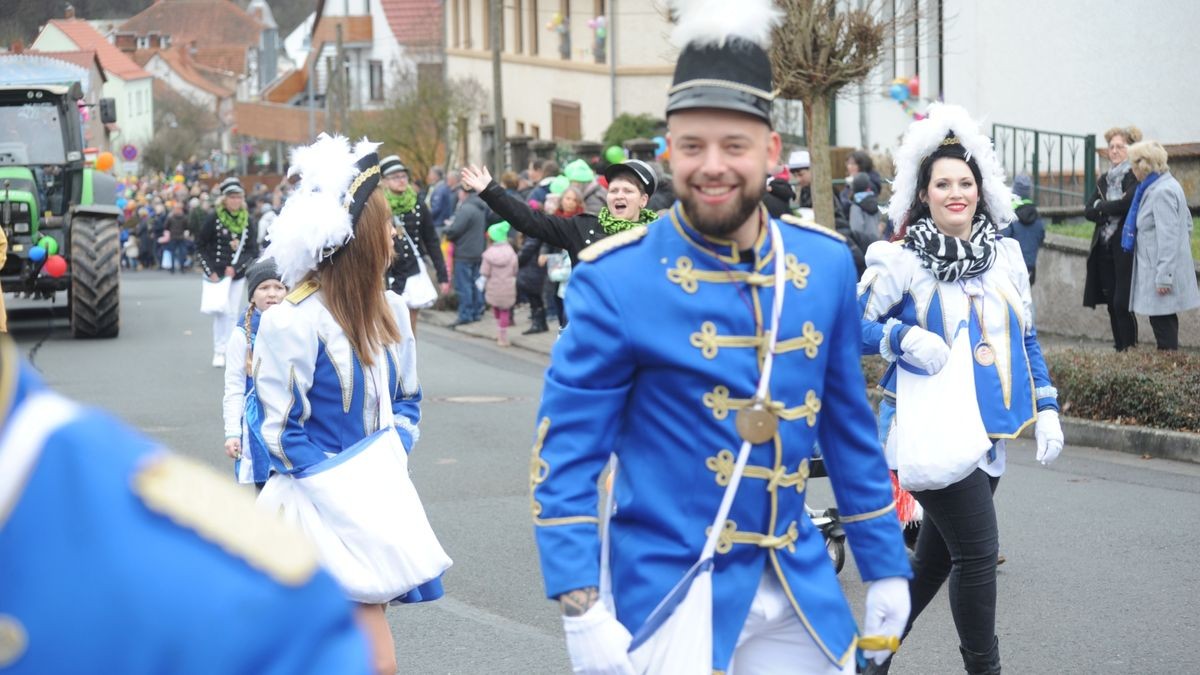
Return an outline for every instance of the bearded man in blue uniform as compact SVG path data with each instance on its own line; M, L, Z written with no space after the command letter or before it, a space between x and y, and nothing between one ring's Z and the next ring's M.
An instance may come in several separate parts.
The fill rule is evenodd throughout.
M156 444L99 411L84 408L46 389L31 368L20 362L14 342L0 334L0 670L6 674L85 673L160 674L369 673L367 639L354 622L349 604L331 577L319 569L316 556L300 534L285 529L269 514L256 510L250 495L204 467L162 451Z
M547 596L561 601L570 656L577 673L633 673L646 668L628 657L632 633L642 632L655 609L697 561L734 469L737 447L750 442L749 458L716 546L712 567L712 670L731 673L851 673L860 633L817 530L804 511L809 465L819 441L855 560L868 588L865 633L898 637L907 619L909 566L861 369L855 267L842 238L824 227L772 221L760 204L767 170L779 161L781 138L771 128L772 80L765 47L777 12L768 1L736 3L729 11L760 13L762 21L695 21L681 15L675 36L682 49L667 105L670 152L678 203L658 221L609 237L582 252L566 298L572 323L555 347L545 379L531 467L531 503ZM603 560L597 482L612 453L617 456L607 560ZM772 329L777 333L766 398L756 396ZM774 318L775 273L782 264L784 310ZM611 605L599 592L603 567L611 570ZM757 26L741 34L705 32L712 26Z

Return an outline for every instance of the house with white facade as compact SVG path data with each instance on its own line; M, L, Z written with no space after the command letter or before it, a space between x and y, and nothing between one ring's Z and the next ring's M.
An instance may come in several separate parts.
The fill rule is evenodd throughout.
M442 0L317 0L316 11L282 41L285 54L297 67L281 74L263 90L258 102L237 102L236 111L239 134L284 145L307 143L318 132L332 129L325 122L331 106L338 106L350 112L378 110L386 106L395 88L427 78L442 78ZM338 66L339 34L342 59Z
M617 114L627 113L662 117L677 55L667 38L671 27L660 3L647 0L510 0L504 3L502 18L501 72L505 135L561 141L599 140ZM492 72L491 18L488 0L446 0L447 77L475 77L491 92ZM472 120L463 140L466 144L465 161L479 162L482 157L482 137L478 129L492 124L490 109Z
M1169 146L1200 141L1200 128L1194 112L1200 108L1200 88L1189 85L1200 56L1200 44L1192 34L1198 15L1195 5L1161 0L1139 4L1136 9L1115 0L1046 3L1038 0L1011 0L1001 3L967 0L889 0L878 5L885 15L907 17L893 22L894 47L888 49L880 66L861 84L844 88L833 109L834 145L868 149L880 157L894 149L907 125L937 99L964 106L992 132L1009 174L1026 172L1038 174L1039 182L1049 187L1042 200L1058 201L1056 180L1080 181L1090 161L1095 172L1105 168L1103 131L1115 126L1137 125L1150 138ZM915 77L917 94L901 104L888 93L895 82L909 83ZM780 126L783 132L803 134L799 115L791 115L792 124ZM1081 203L1081 185L1076 185L1062 201ZM1094 137L1098 152L1089 157L1084 144L1088 136ZM846 6L858 6L857 0L846 0ZM1033 168L1035 146L1039 168Z
M138 53L139 56L148 57L143 67L166 86L192 103L212 113L217 123L215 138L208 139L212 145L227 153L233 151L232 130L235 124L233 109L239 80L229 72L215 69L194 60L188 46L175 45L166 49Z
M117 108L117 124L109 130L110 143L116 148L131 144L139 151L153 136L153 114L152 75L111 44L86 21L75 18L73 9L68 8L66 18L50 20L31 44L29 49L41 52L72 52L82 50L95 51L107 79L102 86L102 96L115 99Z

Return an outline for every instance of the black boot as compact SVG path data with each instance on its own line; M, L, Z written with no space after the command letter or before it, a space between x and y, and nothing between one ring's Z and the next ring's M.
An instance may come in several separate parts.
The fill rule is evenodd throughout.
M972 675L1000 675L1001 671L1000 658L998 643L998 638L994 638L993 644L987 652L979 653L968 650L960 646L965 672Z
M528 335L547 332L548 328L545 308L536 310L531 313L531 327L521 334Z

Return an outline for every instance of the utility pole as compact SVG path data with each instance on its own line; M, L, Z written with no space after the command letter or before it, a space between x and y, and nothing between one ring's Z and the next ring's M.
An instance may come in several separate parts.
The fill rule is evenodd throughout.
M339 22L336 26L336 48L335 61L337 89L337 97L336 106L332 112L336 119L337 132L345 135L347 126L346 113L348 107L349 89L344 62L343 37L343 25Z
M492 50L493 90L493 132L494 146L492 174L498 178L505 169L505 127L503 115L501 69L502 23L503 0L490 0L490 39Z

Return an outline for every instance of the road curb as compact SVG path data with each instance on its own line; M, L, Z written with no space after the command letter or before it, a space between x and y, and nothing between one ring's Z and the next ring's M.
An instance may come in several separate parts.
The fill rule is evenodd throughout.
M1091 447L1151 457L1200 463L1200 434L1182 432L1088 420L1062 415L1061 422L1068 445ZM514 334L510 336L512 346L549 356L554 339L547 339L546 334L538 336L522 336ZM494 328L487 320L456 328L456 332L484 339L495 340ZM425 310L419 314L421 322L447 328L455 319L454 313ZM872 402L877 404L879 396L877 390L871 389L867 393ZM1032 439L1034 435L1032 424L1021 436Z
M1151 457L1200 463L1200 434L1196 434L1136 426L1122 425L1062 416L1061 421L1067 444L1094 447Z

